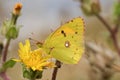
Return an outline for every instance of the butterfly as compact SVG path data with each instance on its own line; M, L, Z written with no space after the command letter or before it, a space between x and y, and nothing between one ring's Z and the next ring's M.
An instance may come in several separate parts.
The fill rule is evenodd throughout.
M43 44L41 48L48 54L55 58L56 59L64 63L69 64L77 64L79 61L81 57L84 52L84 47L85 49L84 42L84 32L85 28L83 19L80 17L76 17L78 18L75 18L67 22L61 26L56 30L50 34Z

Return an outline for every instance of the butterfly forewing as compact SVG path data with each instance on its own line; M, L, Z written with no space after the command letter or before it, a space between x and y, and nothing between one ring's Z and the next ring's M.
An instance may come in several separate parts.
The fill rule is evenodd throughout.
M78 62L82 55L84 51L84 23L82 18L74 18L74 19L68 22L60 27L54 32L50 35L49 36L45 41L44 45L43 43L43 48L46 52L46 53L51 55L55 58L59 60L64 63L70 64L74 64Z

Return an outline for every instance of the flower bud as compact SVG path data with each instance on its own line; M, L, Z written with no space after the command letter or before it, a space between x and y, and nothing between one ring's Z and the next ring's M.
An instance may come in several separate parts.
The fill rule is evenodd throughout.
M15 15L19 15L22 7L22 4L20 3L16 3L13 10L13 14Z
M81 8L83 11L85 15L90 16L96 14L98 14L101 10L99 0L83 0L81 1L82 5L81 3Z

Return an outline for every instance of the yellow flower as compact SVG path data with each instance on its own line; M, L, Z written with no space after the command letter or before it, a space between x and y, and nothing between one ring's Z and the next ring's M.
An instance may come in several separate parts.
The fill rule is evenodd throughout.
M49 55L45 55L44 53L45 52L41 50L43 49L39 48L37 49L32 51L31 49L29 40L26 40L26 42L24 46L22 43L19 43L19 48L18 53L19 51L20 62L21 62L26 65L27 68L31 68L33 70L43 70L44 68L55 67L54 63L49 61L48 61L51 57Z

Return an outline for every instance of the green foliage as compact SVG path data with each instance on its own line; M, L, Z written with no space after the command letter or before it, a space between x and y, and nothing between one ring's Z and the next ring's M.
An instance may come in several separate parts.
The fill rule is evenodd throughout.
M120 2L116 2L114 5L114 14L116 17L120 17Z
M36 70L34 71L31 69L26 68L23 64L23 77L28 79L33 80L42 78L42 75L43 71L38 71Z
M116 2L115 4L114 2L114 7L113 14L115 23L119 23L119 20L118 20L120 17L120 2Z
M16 62L10 59L11 60L9 60L3 64L1 70L0 68L0 72L4 72L5 71L9 68L12 68L15 64Z

